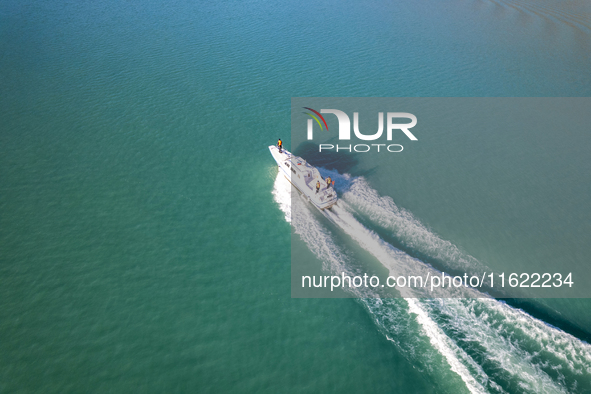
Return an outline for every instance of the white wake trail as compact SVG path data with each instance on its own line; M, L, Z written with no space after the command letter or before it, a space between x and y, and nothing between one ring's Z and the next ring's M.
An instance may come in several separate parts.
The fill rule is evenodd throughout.
M301 237L311 251L323 262L325 270L335 273L346 272L346 267L348 260L347 256L341 252L332 239L331 235L314 217L309 208L314 209L301 198L298 193L282 180L283 176L280 173L276 181L273 193L277 202L282 210L287 209L286 201L290 201L290 207L291 213L289 217L296 233ZM453 343L437 327L415 300L407 298L408 310L416 315L417 322L423 327L423 334L427 336L432 346L443 356L450 366L451 370L460 376L470 391L474 393L486 393L485 389L469 372L455 354L462 351L456 347L452 351ZM353 234L359 231L352 216L348 217L349 225L345 225L340 216L333 215L327 211L323 211L328 215L347 232ZM366 239L360 242L362 246L372 242L372 236L368 233ZM469 357L465 354L461 357L466 361L470 361ZM368 297L375 296L375 294L362 294ZM479 366L472 362L474 370ZM387 251L381 258L386 259ZM377 238L373 238L373 242L379 242ZM404 252L400 252L400 257L404 256Z
M522 389L533 392L565 392L566 373L582 382L588 382L591 378L591 346L573 336L532 317L526 313L494 299L451 299L447 298L421 302L423 309L433 316L445 316L447 322L443 328L475 342L486 349L485 356L508 372L518 377ZM381 197L364 179L341 176L341 180L346 182L343 198L353 206L339 202L345 210L366 214L379 225L394 232L395 236L404 239L411 246L433 257L441 259L456 267L460 266L467 271L485 269L483 264L474 258L461 252L456 246L432 233L409 213L397 207L390 197ZM367 239L370 232L372 238L379 238L375 233L358 228L355 236ZM372 244L365 242L367 247L387 249L394 247L382 241ZM336 213L355 226L362 225L337 208ZM403 265L421 264L408 256L399 262ZM386 259L388 269L399 269L401 265ZM558 376L558 382L551 379L548 373L553 373ZM536 362L542 352L549 358ZM377 258L384 250L373 253ZM578 386L576 382L570 382L572 387ZM332 173L335 178L340 175Z
M289 223L291 223L291 183L284 177L279 172L275 180L272 192L275 200L279 206L280 210L285 214L285 220Z
M487 387L496 392L504 392L500 385L507 375L525 392L556 393L567 392L563 371L582 380L591 377L591 347L572 336L535 319L524 312L493 299L419 299L415 297L430 297L405 287L400 294L406 297L407 308L401 308L400 300L386 300L367 298L359 300L364 304L388 339L402 347L406 345L397 340L396 335L416 337L417 333L409 334L410 326L404 315L412 314L431 345L446 361L451 371L458 375L471 392L487 392ZM365 183L348 179L357 185L355 198L343 199L329 211L323 211L325 216L339 227L387 268L392 275L438 274L432 267L385 242L379 235L365 227L354 216L362 200L366 207L359 212L381 212L388 220L380 223L391 223L400 213L374 191ZM316 211L297 192L293 193L288 181L278 175L273 193L279 206L298 234L311 250L323 263L325 271L350 274L351 260L334 243L333 234L322 225L315 216ZM468 264L479 263L472 257L466 258L457 248L433 235L422 234L427 229L410 216L402 215L420 230L421 239L443 244L446 251L437 256ZM480 364L473 359L474 352L494 365L504 371L489 376ZM536 361L542 351L549 354L551 359ZM414 359L412 348L406 348L406 355ZM357 293L356 296L373 297L377 294ZM557 381L547 374L556 371L558 375ZM464 288L457 291L470 293L476 291ZM356 202L351 207L345 200ZM463 294L466 298L475 294ZM571 383L571 389L578 383ZM502 380L496 382L495 376Z
M347 174L343 175L333 171L322 170L338 182L341 199L345 201L358 212L368 216L372 222L390 231L404 245L440 261L444 264L446 269L459 269L468 273L487 272L487 267L475 258L461 251L457 246L433 233L410 213L406 210L397 206L390 196L380 196L367 182L363 177L351 177Z
M437 272L418 260L395 248L380 239L378 235L370 231L355 219L352 214L338 206L334 206L331 211L325 211L326 215L343 229L365 249L375 257L387 268L392 276L407 275L415 275L431 271L434 275ZM486 393L485 388L472 375L463 363L468 363L472 370L476 370L481 379L485 379L486 375L479 366L440 329L415 298L421 295L411 288L402 288L401 295L405 296L410 312L415 314L417 321L421 326L424 334L429 338L431 345L442 354L450 366L451 370L458 374L472 393Z

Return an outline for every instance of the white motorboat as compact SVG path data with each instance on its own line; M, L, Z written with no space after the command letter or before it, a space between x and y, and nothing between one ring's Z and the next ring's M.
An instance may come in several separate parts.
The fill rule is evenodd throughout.
M320 210L332 207L337 201L337 194L333 187L328 185L326 180L322 177L318 169L308 163L300 157L293 155L283 148L281 153L277 146L271 145L269 149L279 168L290 182L314 205ZM320 186L317 191L318 182Z

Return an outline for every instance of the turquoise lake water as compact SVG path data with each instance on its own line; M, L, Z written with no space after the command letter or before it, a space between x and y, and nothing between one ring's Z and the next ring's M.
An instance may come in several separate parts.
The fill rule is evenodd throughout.
M0 3L0 319L0 392L396 392L407 393L510 392L591 392L591 303L586 299L488 300L417 300L291 299L291 233L297 234L294 249L318 268L324 264L305 237L314 235L287 221L278 199L277 168L266 146L290 135L291 97L458 97L585 97L591 95L591 6L584 1L469 0L433 1L303 2L225 1L117 2L8 0ZM513 149L486 158L486 176L511 194L510 199L486 184L464 155L470 148L438 134L433 141L447 141L447 149L429 160L420 160L430 144L399 157L406 174L398 179L400 187L383 186L384 168L368 173L362 164L347 170L358 187L342 198L366 225L403 251L454 263L451 250L495 267L558 263L586 264L589 251L589 137L579 130L564 139L545 135L524 158L519 176L507 176L506 163L520 162ZM301 212L329 242L348 243L347 235L305 207ZM412 222L379 223L367 202L370 196L387 205L377 216L396 219L396 208L410 214ZM414 227L438 242L411 246ZM512 203L501 213L480 203L484 200L498 205ZM469 139L500 147L498 141L487 137ZM559 156L543 148L560 141ZM522 138L512 148L529 146Z

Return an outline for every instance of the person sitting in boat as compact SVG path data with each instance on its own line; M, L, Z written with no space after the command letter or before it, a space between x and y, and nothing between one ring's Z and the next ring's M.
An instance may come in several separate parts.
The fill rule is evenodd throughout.
M282 153L282 143L281 139L279 139L277 145L279 149L279 152Z
M319 183L321 182L317 181L316 188L316 192L317 194L320 189L321 184Z
M331 185L332 184L331 179L332 178L328 177L326 179L327 184L327 188L329 188Z

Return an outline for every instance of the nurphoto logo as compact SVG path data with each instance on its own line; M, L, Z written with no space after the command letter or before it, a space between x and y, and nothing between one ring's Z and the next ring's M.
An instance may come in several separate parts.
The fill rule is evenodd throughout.
M328 126L326 121L322 114L332 114L336 116L338 121L339 126L338 137L340 141L345 140L351 140L351 124L349 116L343 111L336 109L321 109L320 112L308 107L302 107L311 112L304 112L312 118L307 120L307 140L313 140L314 130L314 120L322 130L328 130ZM403 133L412 141L417 141L415 135L409 130L418 124L416 116L410 113L402 112L388 112L386 115L386 141L392 141L393 133L399 131ZM386 147L386 150L393 153L402 152L403 146L399 144L367 144L345 145L319 144L319 152L333 149L337 152L342 151L369 152L374 146L379 153L381 147ZM356 138L365 141L374 141L382 137L384 130L384 112L378 112L378 130L373 134L363 134L359 129L359 112L353 112L353 131ZM398 119L408 119L411 123L398 123Z

